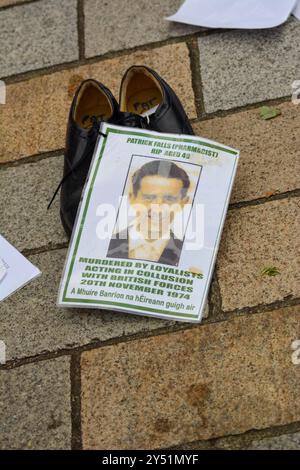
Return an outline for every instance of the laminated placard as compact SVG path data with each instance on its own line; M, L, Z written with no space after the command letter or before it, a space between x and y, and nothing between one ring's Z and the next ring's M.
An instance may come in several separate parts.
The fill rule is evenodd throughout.
M97 144L74 227L59 291L58 304L64 307L79 307L96 308L198 323L202 318L220 239L238 162L239 152L227 146L197 136L168 134L104 124Z

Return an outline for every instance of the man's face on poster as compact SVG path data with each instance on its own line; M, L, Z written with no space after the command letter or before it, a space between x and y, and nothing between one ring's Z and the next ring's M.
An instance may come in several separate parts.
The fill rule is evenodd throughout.
M150 238L159 238L164 235L169 236L170 232L170 227L174 219L175 215L183 209L184 205L188 203L188 198L183 190L183 183L180 178L157 175L145 175L141 179L137 193L130 195L130 202L136 213L137 222L139 226L139 230L148 232Z

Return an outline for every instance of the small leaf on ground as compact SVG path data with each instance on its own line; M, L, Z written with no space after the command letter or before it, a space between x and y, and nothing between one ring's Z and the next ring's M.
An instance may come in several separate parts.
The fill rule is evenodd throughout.
M279 193L280 191L277 189L270 189L272 190L268 191L264 194L266 198L267 197L270 197L274 195Z
M275 193L275 191L269 191L265 193L265 197L270 197L274 195Z
M273 266L269 266L271 267L266 267L262 269L261 274L263 276L265 275L270 276L272 277L277 275L281 273L280 272L277 267Z
M277 108L273 107L266 106L262 106L260 109L260 115L262 119L267 120L274 118L280 115L281 115L281 110Z

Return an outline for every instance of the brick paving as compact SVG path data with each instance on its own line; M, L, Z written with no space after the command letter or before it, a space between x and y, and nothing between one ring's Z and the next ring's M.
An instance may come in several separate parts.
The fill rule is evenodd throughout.
M0 21L0 46L1 68L1 76L6 76L23 72L42 68L63 62L68 62L78 59L79 55L77 44L78 43L77 24L77 4L76 0L41 0L38 8L34 3L20 5L16 8L6 9L1 12Z
M95 0L38 0L32 1L0 0L0 76L7 84L7 103L0 106L0 208L1 232L42 270L43 275L0 305L0 339L7 345L7 364L0 366L0 448L7 449L184 448L300 449L300 365L292 361L292 342L300 338L299 303L299 207L300 107L290 103L292 81L300 79L300 24L293 20L271 31L206 31L200 28L168 23L162 19L175 11L180 1L146 1L110 2ZM104 82L118 96L120 78L129 65L143 63L155 68L175 89L182 101L197 134L241 149L241 158L223 235L209 299L208 317L197 326L110 312L57 309L56 298L68 241L60 225L57 199L51 211L46 211L47 202L61 174L66 120L73 92L82 78L93 77ZM259 110L262 103L279 106L282 115L270 121L261 120ZM261 271L267 266L276 266L280 273L274 277L262 276Z
M61 449L70 448L71 440L70 363L70 357L61 357L61 358L23 365L12 370L1 371L0 389L1 419L0 449Z
M209 35L198 39L200 54L200 62L205 108L207 112L228 109L270 99L274 99L290 95L291 89L291 83L300 75L300 64L299 60L300 48L300 23L296 19L291 19L281 27L266 31L245 31L241 32L237 31Z
M161 73L180 94L187 113L191 119L197 117L192 86L192 82L188 46L183 43L156 48L149 51L142 51L73 68L50 74L44 74L34 78L9 85L7 89L7 105L0 108L0 119L2 124L0 130L0 162L5 162L63 148L64 144L66 121L74 92L80 81L89 77L96 77L112 90L116 97L118 97L120 82L124 71L131 65L139 63L146 63ZM173 61L177 64L177 72L175 75L171 65ZM24 117L21 128L18 121L21 114Z

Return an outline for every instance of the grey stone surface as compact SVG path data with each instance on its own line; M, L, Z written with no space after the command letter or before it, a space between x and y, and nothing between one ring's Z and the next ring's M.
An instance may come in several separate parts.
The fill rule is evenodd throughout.
M41 1L23 5L19 5L10 9L5 9L0 12L0 76L3 77L60 63L71 61L78 58L77 13L77 0L41 0Z
M0 449L69 449L71 444L71 416L70 381L70 369L69 358L63 357L57 359L29 364L10 370L0 370L0 420L1 424L0 443Z
M252 450L300 450L300 433L289 434L283 435L270 438L266 438L259 441L253 441L249 449Z
M55 250L44 253L30 256L30 260L41 269L42 275L38 278L0 304L0 338L5 341L6 345L7 360L25 357L39 354L43 352L75 347L89 343L95 340L105 340L130 334L159 328L175 322L171 322L123 313L119 313L87 309L65 309L56 307L56 303L60 280L66 255L66 250Z
M103 54L110 51L120 50L162 40L173 37L189 34L201 29L202 28L166 21L165 17L175 13L183 0L129 0L125 2L124 0L111 0L107 1L97 0L86 0L84 12L85 14L85 38L86 56L90 57Z
M57 197L50 210L47 211L47 205L62 175L63 158L59 156L49 158L33 163L28 163L8 168L0 168L0 197L1 203L0 208L1 234L5 237L20 250L37 248L67 241L66 237L62 228L59 215L59 197Z
M217 110L227 109L248 104L290 95L292 91L292 83L300 77L300 23L294 19L277 28L263 31L235 31L209 35L198 39L200 54L200 62L205 108L207 112L213 112Z

